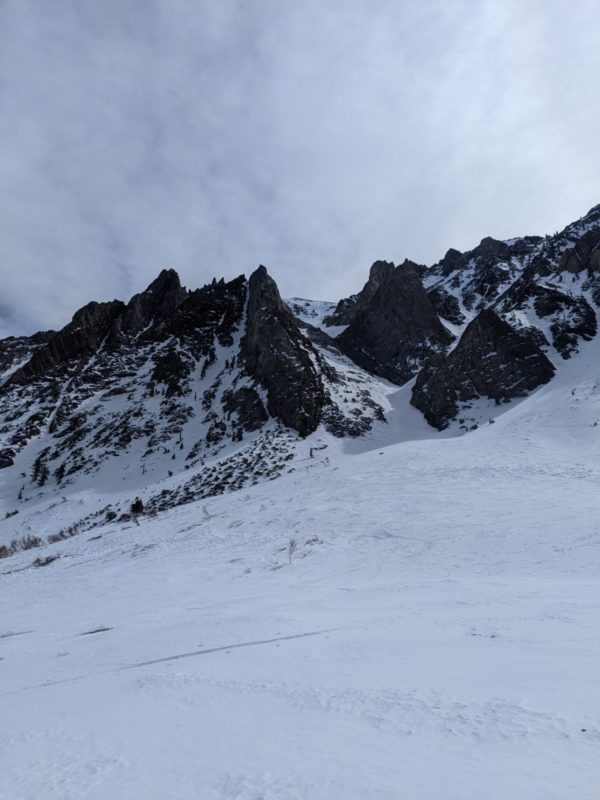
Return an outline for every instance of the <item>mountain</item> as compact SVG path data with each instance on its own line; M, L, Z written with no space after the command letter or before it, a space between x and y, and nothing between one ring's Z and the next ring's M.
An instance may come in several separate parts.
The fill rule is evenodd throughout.
M280 474L289 467L295 439L313 434L320 425L339 436L355 436L369 429L384 414L369 390L369 377L355 377L326 350L315 347L285 303L264 266L247 278L242 276L230 282L216 281L198 290L186 291L174 270L165 271L144 291L127 302L87 303L61 331L4 340L0 345L1 382L0 462L18 482L19 501L26 502L43 487L45 493L54 493L95 480L119 481L136 490L140 483L156 485L156 495L146 499L153 507L160 508L217 493Z
M341 350L362 367L391 381L402 384L411 379L431 354L442 351L449 346L454 337L443 325L421 282L415 265L408 261L388 273L370 297L363 304L357 303L356 311L347 328L336 338Z
M552 237L527 236L502 242L487 237L465 254L452 249L434 266L376 261L361 292L335 304L295 298L285 303L265 267L227 282L221 279L191 291L182 286L175 270L165 270L144 290L127 301L89 302L60 330L0 341L0 458L8 513L19 512L5 527L21 537L27 529L28 507L94 485L106 485L106 504L75 516L71 524L88 528L125 513L140 493L147 508L156 511L265 481L296 469L298 443L308 436L320 448L330 435L348 440L350 450L396 438L410 438L416 425L427 437L473 431L560 374L561 366L597 335L596 309L600 300L600 210L600 206ZM418 426L412 408L424 416Z
M495 415L493 407L522 397L549 380L560 363L578 353L582 342L591 341L597 334L597 308L600 302L600 206L593 207L587 215L550 237L527 236L503 242L487 237L475 248L465 253L452 249L436 264L429 268L409 262L397 267L388 262L375 262L362 292L339 302L334 312L323 320L326 325L345 325L341 332L336 328L335 340L341 350L368 371L401 385L416 376L411 401L434 427L442 430L457 424L463 430L470 430Z
M267 269L188 291L170 269L130 300L86 304L63 329L0 341L0 504L0 583L4 605L0 633L2 790L11 798L270 798L550 798L593 797L598 788L598 697L596 631L599 613L600 337L597 333L600 214L597 209L555 236L484 242L466 254L453 251L432 267L378 262L361 292L344 302L283 299Z
M554 374L555 368L541 349L545 341L539 332L532 329L515 330L488 307L479 312L466 328L457 346L448 356L433 360L419 372L412 392L411 403L421 410L429 423L441 431L458 415L460 407L486 396L497 404L525 394L548 382Z

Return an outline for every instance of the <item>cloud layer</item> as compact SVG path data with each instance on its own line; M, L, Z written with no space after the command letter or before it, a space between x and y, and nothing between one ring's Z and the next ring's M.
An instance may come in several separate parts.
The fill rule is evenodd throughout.
M77 0L0 0L0 176L2 188L0 223L0 335L63 325L89 299L127 298L148 284L163 266L174 266L188 286L197 287L214 276L232 277L266 263L284 293L335 299L359 288L375 258L433 263L451 246L466 250L486 235L501 237L555 231L600 201L600 114L596 100L600 71L595 0L566 5L560 0L424 0L420 3L394 0L306 0L299 4L274 0Z

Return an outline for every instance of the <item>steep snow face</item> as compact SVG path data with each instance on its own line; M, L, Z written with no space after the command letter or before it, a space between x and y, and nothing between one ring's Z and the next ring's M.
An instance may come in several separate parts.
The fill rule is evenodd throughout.
M330 320L336 308L336 304L326 301L312 300L294 297L284 300L294 315L299 320L323 331L329 336L334 338L347 328L347 324L338 325L336 324L330 324Z
M198 795L216 800L270 798L365 800L404 797L437 800L594 797L600 779L598 651L600 513L600 383L595 375L600 349L596 339L563 364L554 380L470 436L393 444L358 455L346 453L348 441L320 432L298 444L294 472L236 493L97 528L92 532L0 561L4 613L0 629L2 792L18 800L47 797L187 800ZM92 507L103 487L92 483L86 490L49 510L36 523L67 524L72 502Z
M326 301L312 300L303 298L293 297L284 300L294 315L303 322L306 322L313 326L327 330L327 326L324 325L324 319L333 312L336 304Z

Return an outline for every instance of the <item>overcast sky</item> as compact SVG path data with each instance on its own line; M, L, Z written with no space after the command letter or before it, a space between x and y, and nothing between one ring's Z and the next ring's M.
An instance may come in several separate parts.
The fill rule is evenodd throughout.
M265 263L284 294L335 300L360 288L375 258L435 263L450 246L468 250L487 234L499 238L556 231L600 202L599 9L595 0L239 0L0 0L0 335L64 325L87 300L125 299L147 285L164 266L175 267L191 289L216 276L234 277Z

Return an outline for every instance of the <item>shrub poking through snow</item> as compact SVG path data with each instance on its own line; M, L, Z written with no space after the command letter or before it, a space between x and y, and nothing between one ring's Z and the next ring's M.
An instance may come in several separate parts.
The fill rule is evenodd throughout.
M141 498L137 497L132 503L130 509L133 514L142 514L144 511L144 504Z
M291 564L293 556L297 548L297 540L292 536L289 540L287 549L289 562Z

